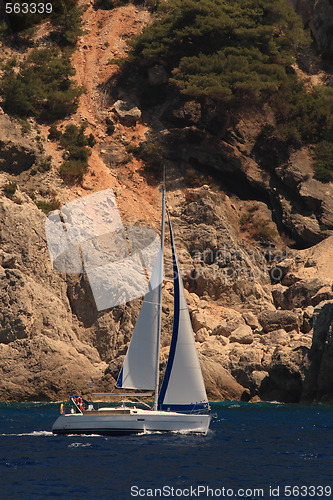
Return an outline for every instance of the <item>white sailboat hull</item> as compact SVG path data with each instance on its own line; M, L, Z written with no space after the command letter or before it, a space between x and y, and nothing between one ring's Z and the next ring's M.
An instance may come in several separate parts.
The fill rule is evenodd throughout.
M98 411L79 413L72 413L60 415L53 425L52 430L53 434L94 434L107 435L126 434L148 432L179 432L199 434L207 434L210 422L210 415L200 414L186 414L171 412L143 410L131 410L127 413L117 413L111 409L102 409Z

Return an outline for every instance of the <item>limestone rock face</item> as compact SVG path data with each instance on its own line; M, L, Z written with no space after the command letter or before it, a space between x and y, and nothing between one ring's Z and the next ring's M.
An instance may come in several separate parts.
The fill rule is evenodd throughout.
M207 358L204 356L201 357L201 364L207 392L215 399L222 400L226 399L239 400L242 398L244 391L244 387L238 383L232 375L215 359Z
M333 353L333 338L332 334L333 322L333 302L328 302L314 310L313 342L308 356L311 363L305 381L302 396L304 400L314 400L333 403L333 377L332 373Z
M36 162L38 154L37 147L31 146L31 141L27 138L22 137L19 126L5 114L1 114L0 117L0 171L11 172L9 173L17 174L26 170L27 170Z
M319 50L331 54L333 53L333 39L332 35L333 13L333 7L330 0L289 0L298 13L302 15L304 23L309 26L316 42Z
M83 328L78 316L74 312L70 302L66 277L54 271L51 266L46 245L44 227L45 216L28 197L22 204L17 204L6 197L0 196L0 239L2 243L0 273L0 399L46 399L51 400L67 397L72 390L88 393L92 388L110 390L103 378L107 365L98 352L101 344L106 336L97 323L91 328ZM90 326L97 311L93 310L89 316L87 310L85 319ZM112 332L112 324L117 323L112 316L109 320L107 330ZM114 345L113 339L110 339L110 346Z

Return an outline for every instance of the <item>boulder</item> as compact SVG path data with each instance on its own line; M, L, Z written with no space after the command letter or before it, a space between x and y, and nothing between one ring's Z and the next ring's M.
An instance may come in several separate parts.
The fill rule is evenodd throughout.
M128 102L122 100L118 100L113 104L113 108L116 112L119 117L121 123L126 126L132 126L136 124L138 120L140 120L141 116L141 112L139 108L135 106Z
M209 334L207 329L203 327L204 328L200 328L195 334L195 338L196 342L198 342L202 343L206 341L209 337Z
M236 316L236 317L232 318L228 318L222 321L215 326L212 331L212 335L220 335L225 337L229 337L234 330L239 326L243 324L243 322L241 318Z
M242 315L247 325L249 325L252 329L256 329L259 328L260 325L256 316L250 311L246 311L242 313Z
M0 265L4 268L15 268L16 266L17 255L16 255L12 253L8 253L0 249Z
M267 371L261 371L255 370L251 373L252 391L253 391L257 393L260 392L260 387L264 379L269 375Z
M285 346L289 344L290 340L290 335L283 329L277 329L279 330L274 330L269 332L269 341L275 346L280 345Z
M240 344L251 344L253 341L253 335L251 327L247 325L240 325L239 327L232 332L229 338L230 343L235 342L236 342Z
M290 311L278 310L276 311L264 311L259 315L258 319L265 333L267 333L282 328L287 331L295 330L299 331L299 320L297 315Z
M318 300L321 296L324 297L331 298L332 291L322 287L326 284L321 278L311 278L309 279L304 279L297 282L291 286L285 291L284 296L285 305L290 309L301 307L306 307L310 305L314 305L318 304L322 300ZM315 304L313 302L314 297L316 297ZM320 290L322 290L321 294L317 295Z
M218 358L209 358L204 355L200 355L201 365L207 393L209 398L215 400L240 400L244 392L244 387L240 385L230 373L226 369L222 367L218 361Z
M89 394L87 383L92 384L94 388L98 387L102 390L110 390L108 386L99 383L108 364L101 363L97 351L89 346L76 340L69 347L68 343L58 339L52 339L45 335L38 335L31 339L18 339L9 344L0 344L0 356L1 360L0 369L1 382L0 397L2 401L11 400L46 400L63 399L74 393Z

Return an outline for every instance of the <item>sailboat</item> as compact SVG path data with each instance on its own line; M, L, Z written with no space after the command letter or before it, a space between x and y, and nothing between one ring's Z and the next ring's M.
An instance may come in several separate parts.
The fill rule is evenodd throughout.
M52 427L53 434L99 434L106 435L149 432L181 432L207 435L210 423L210 410L196 347L177 256L169 211L167 212L172 254L174 286L174 308L173 329L168 360L160 390L159 383L160 347L162 304L162 285L164 273L164 250L166 199L165 185L162 187L162 211L161 244L128 350L116 383L116 388L140 391L154 391L154 402L152 407L144 408L127 406L123 403L114 407L103 407L96 409L86 401L85 408L80 397L76 395L71 397L72 405L70 413L61 413ZM128 397L150 396L147 392L121 394ZM98 395L116 396L120 394L115 393L103 394Z

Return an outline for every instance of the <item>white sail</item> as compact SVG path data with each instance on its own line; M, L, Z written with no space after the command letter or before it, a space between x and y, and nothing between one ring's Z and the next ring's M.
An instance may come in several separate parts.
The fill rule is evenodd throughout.
M155 388L157 361L157 337L161 291L163 276L163 252L161 248L159 252L141 308L127 353L115 387L130 389L151 390Z
M178 259L175 248L170 218L168 214L173 260L174 286L174 316L173 331L168 362L165 373L159 397L159 409L173 411L192 411L206 409L208 408L208 402L194 337L182 280L179 269Z

